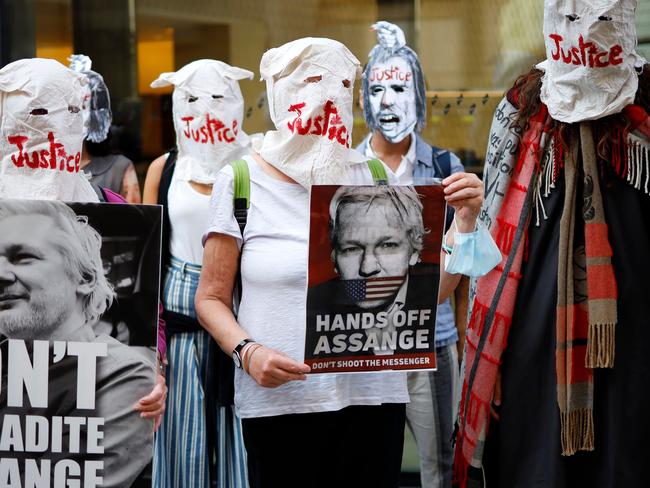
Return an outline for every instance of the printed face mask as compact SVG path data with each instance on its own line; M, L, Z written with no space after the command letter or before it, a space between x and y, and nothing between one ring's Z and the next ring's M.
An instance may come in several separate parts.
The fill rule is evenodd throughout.
M72 71L55 61L46 59L24 59L5 66L0 72L0 113L1 117L0 140L0 197L7 198L52 199L71 201L97 201L96 195L80 168L80 162L83 137L83 125L81 109L85 77Z
M374 124L388 141L392 143L398 143L413 132L417 122L416 103L413 73L407 61L400 57L395 56L390 58L384 63L379 62L374 64L369 71L367 81L369 85L368 89Z
M368 127L371 131L380 131L385 139L391 143L399 143L415 131L421 131L424 126L426 118L426 99L422 69L416 53L406 45L404 33L397 25L384 21L380 21L372 25L372 29L377 32L377 43L369 53L369 61L364 71L362 84L364 116Z
M69 64L69 68L76 72L84 74L89 78L87 84L82 88L83 94L81 109L84 129L84 138L88 138L90 128L90 124L92 105L93 91L91 87L91 80L88 73L92 73L102 78L98 75L91 71L92 61L88 56L81 54L74 54L68 57ZM104 137L98 140L94 137L90 140L93 142L101 142L106 138L106 134Z
M568 123L596 119L619 112L627 105L633 103L638 85L638 76L634 67L642 66L643 60L635 52L637 41L635 25L636 0L547 0L545 4L544 26L547 60L537 66L545 71L542 84L541 99L549 107L549 112L554 119Z
M84 134L84 138L86 138L88 134L91 109L91 105L92 93L89 85L85 85L82 89L82 101L81 110L83 126Z
M182 180L211 184L222 167L241 156L247 151L248 137L241 129L244 109L244 102L237 80L253 77L252 72L227 65L219 61L209 60L199 60L185 66L175 73L164 73L150 86L155 87L174 85L173 102L173 115L177 138L178 156L176 164L175 174Z
M260 71L266 80L270 114L278 130L266 132L260 153L263 158L306 188L315 183L322 184L339 182L346 173L349 163L361 161L355 152L350 150L353 121L352 102L353 84L359 70L359 63L344 45L328 39L301 39L267 52L262 59Z

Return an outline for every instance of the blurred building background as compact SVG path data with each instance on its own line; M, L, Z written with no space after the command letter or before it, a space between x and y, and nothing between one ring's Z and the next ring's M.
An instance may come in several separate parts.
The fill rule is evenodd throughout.
M272 128L266 107L265 86L259 79L259 60L265 50L302 36L322 36L336 39L347 45L363 63L376 39L369 26L377 20L389 20L404 28L408 44L419 53L428 86L428 123L423 136L432 144L453 149L470 169L480 173L493 111L504 92L516 78L545 57L542 30L543 0L4 0L0 0L0 66L17 59L36 56L54 58L67 65L67 57L74 53L84 53L92 58L94 70L103 75L111 94L114 117L112 140L115 148L133 160L142 179L149 162L173 146L175 139L171 117L171 89L150 89L149 84L162 72L175 70L194 59L213 58L256 72L255 80L240 82L246 102L244 130L250 134ZM640 53L650 60L650 0L639 0L637 19ZM417 470L417 455L410 439L405 454L404 470ZM366 134L362 112L357 107L353 135L355 144Z

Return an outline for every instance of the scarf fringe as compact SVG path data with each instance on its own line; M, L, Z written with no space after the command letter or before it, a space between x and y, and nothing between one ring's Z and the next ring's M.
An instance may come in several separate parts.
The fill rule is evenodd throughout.
M593 412L589 409L582 409L568 412L560 412L561 420L561 434L562 456L570 456L574 454L578 451L594 451L594 429Z
M534 186L534 205L536 217L535 224L538 228L541 222L540 217L540 212L543 217L543 220L547 220L548 218L544 205L543 197L548 197L555 185L556 172L560 172L556 167L556 152L554 140L553 137L550 141L551 147L545 153L542 160L542 169L541 175L537 177Z
M586 360L586 366L589 368L613 368L615 356L615 323L609 323L607 324L590 324L588 330L588 340Z
M639 141L628 137L627 144L627 164L624 168L622 165L614 166L618 174L626 179L627 182L632 185L635 189L644 191L645 194L650 195L650 148ZM622 167L622 171L618 170Z
M515 235L517 230L517 226L509 223L497 216L497 220L499 227L495 240L496 244L504 255L509 255L511 251Z

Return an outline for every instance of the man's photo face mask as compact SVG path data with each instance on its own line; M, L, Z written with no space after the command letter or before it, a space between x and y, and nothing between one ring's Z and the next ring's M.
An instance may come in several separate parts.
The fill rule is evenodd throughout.
M413 131L417 122L416 101L413 72L407 61L403 58L395 56L390 58L385 63L377 62L372 66L368 75L370 103L375 124L387 141L397 143L401 141Z

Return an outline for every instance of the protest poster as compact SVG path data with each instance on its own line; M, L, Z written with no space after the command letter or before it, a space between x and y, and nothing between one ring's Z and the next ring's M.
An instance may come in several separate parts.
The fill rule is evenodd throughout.
M305 361L313 373L435 369L435 326L440 268L440 253L446 208L442 185L408 186L350 186L316 185L311 190Z
M139 399L151 392L155 382L158 303L160 272L161 212L160 206L93 203L66 203L54 201L0 200L0 486L13 488L98 487L130 487L151 486L151 463L153 451L153 421L142 418L133 408Z

